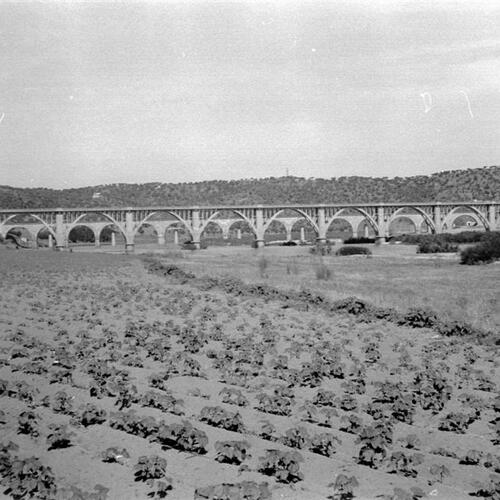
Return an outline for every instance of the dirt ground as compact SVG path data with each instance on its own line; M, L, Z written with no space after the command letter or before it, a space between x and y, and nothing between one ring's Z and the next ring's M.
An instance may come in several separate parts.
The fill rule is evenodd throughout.
M155 498L153 491L166 474L172 481L166 498L193 499L196 489L223 483L266 482L273 499L351 498L332 485L341 474L355 478L354 498L413 498L462 499L477 491L496 499L500 469L499 442L499 366L497 347L473 344L464 339L442 337L427 329L412 329L384 321L360 322L354 315L330 314L318 309L288 307L278 301L231 294L148 273L139 257L86 252L16 251L0 250L0 408L1 445L18 444L8 459L36 457L51 470L59 491L47 498L99 498L88 495L98 483L108 489L106 498L119 500ZM195 426L203 453L194 444L166 443L160 439L162 425L171 430L174 423ZM139 457L155 455L166 460L166 471L148 481L133 476ZM272 448L299 462L299 472L292 466L278 474L279 466L264 468L261 458ZM247 455L221 453L219 442L244 441ZM68 442L51 446L52 424L67 425ZM113 463L104 463L102 453L113 446L129 453L114 453ZM5 490L9 484L1 452L0 461ZM70 485L82 491L81 496L69 492ZM275 270L268 270L265 280L272 281ZM197 275L202 266L188 265ZM232 274L229 266L218 274Z

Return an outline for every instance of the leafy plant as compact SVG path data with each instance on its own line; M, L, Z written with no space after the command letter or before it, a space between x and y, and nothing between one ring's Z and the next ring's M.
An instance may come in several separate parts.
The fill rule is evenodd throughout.
M32 437L38 437L39 433L39 416L32 411L24 411L19 415L18 420L18 433L22 434L26 434Z
M240 465L249 455L248 451L250 447L249 443L246 441L217 441L215 444L215 448L217 453L216 460L220 462Z
M179 424L172 424L168 425L164 423L160 423L155 439L159 443L168 448L172 448L202 454L206 454L206 447L208 443L208 437L204 432L192 426L192 424L186 420Z
M101 457L103 462L108 463L118 463L123 464L126 459L131 458L128 452L125 448L109 447L101 453Z
M117 412L111 413L109 423L110 427L141 437L146 438L157 433L159 423L151 416L138 416L135 411L130 410L127 412Z
M286 416L290 416L292 411L291 406L292 402L290 398L282 397L283 396L270 395L263 393L259 393L256 397L259 403L256 409L262 412L278 415Z
M414 467L422 463L423 459L421 455L415 454L410 456L400 451L396 451L391 454L389 465L389 472L403 475L409 477L416 477L418 473Z
M222 398L223 403L231 404L239 406L248 406L249 403L247 398L243 394L240 390L233 388L225 388L220 391L219 395L223 397Z
M460 412L451 412L444 416L441 420L438 428L441 430L459 433L464 433L472 422L477 418L475 414L468 414Z
M73 415L73 401L74 397L70 396L64 391L58 391L54 396L52 404L52 410L56 413L60 413L66 415Z
M460 461L461 464L470 465L477 465L479 464L481 460L483 455L480 451L476 450L468 450L466 454Z
M47 437L48 450L66 448L71 446L71 441L75 434L74 432L68 430L67 425L63 424L49 424L48 428L52 431Z
M383 422L370 426L364 427L361 431L355 443L361 443L362 445L359 454L358 463L374 468L377 468L385 458L387 454L386 446L392 442L392 429L388 422Z
M319 433L321 434L314 435L311 441L310 446L310 450L315 453L329 457L333 456L336 452L337 445L342 444L342 441L331 433Z
M150 407L158 409L164 412L168 412L177 415L183 415L184 413L182 409L177 405L182 405L183 401L174 397L169 391L163 392L160 393L152 390L150 390L143 394L139 401L142 406Z
M166 498L169 491L173 490L172 480L169 476L162 479L164 480L159 480L155 481L149 480L150 485L152 483L153 490L147 494L149 498Z
M167 461L163 458L161 458L156 455L149 456L140 456L137 463L134 467L134 475L136 481L147 481L153 479L159 479L165 476L167 464Z
M2 485L6 487L5 493L12 496L15 500L26 498L37 498L45 500L51 500L56 496L57 490L56 481L51 468L43 465L38 458L34 457L23 459L15 458L7 469L2 471Z
M333 500L349 500L354 498L354 489L359 486L359 484L355 476L349 476L342 474L340 474L336 477L335 482L329 484L328 487L333 487Z
M302 457L297 451L289 452L284 452L280 450L272 449L266 451L266 456L259 458L259 463L258 470L264 474L273 476L280 482L290 483L299 481L303 479L303 475L300 471L300 467L299 462L303 461Z
M444 478L450 476L450 472L447 467L441 464L433 464L430 468L430 473L433 477L435 481L442 483Z
M194 495L194 500L241 500L245 499L252 500L270 500L272 496L268 487L268 483L264 482L260 484L252 481L244 481L240 483L224 483L217 485L208 486L197 488Z
M202 408L199 419L211 425L235 432L244 432L244 427L243 422L240 414L229 412L219 406L213 407L207 407Z
M78 413L73 417L71 422L75 425L83 425L85 428L91 425L95 425L102 424L106 419L106 411L102 409L91 403L87 403L86 405L82 405L79 409Z
M301 426L288 429L285 433L285 435L280 438L280 442L287 446L298 448L307 448L309 445L311 439L308 432L306 428Z

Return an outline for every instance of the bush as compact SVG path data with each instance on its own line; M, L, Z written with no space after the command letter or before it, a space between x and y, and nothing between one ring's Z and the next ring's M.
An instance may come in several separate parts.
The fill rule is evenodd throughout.
M417 249L417 253L456 253L458 250L458 244L454 243L443 241L437 237L420 242Z
M345 240L344 239L344 244L348 245L355 244L370 244L375 243L376 239L375 238L363 237L352 237Z
M461 253L461 264L473 265L474 264L486 264L494 261L500 259L500 232L492 232L484 235L480 243L465 249Z
M335 252L335 255L339 256L362 255L372 255L372 253L370 249L365 247L349 246L344 246L340 248Z
M474 243L480 242L484 236L484 232L474 231L464 231L459 233L422 234L408 234L397 236L396 239L404 243L418 245L423 242L431 240L440 242L457 243L457 244Z
M195 242L194 243L191 239L190 241L187 241L182 244L182 248L188 250L196 250L197 248ZM199 249L207 249L207 245L205 242L201 241L200 243L199 241Z

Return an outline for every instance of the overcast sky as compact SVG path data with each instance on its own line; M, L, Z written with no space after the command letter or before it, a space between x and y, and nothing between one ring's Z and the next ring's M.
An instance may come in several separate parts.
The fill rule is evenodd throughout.
M500 164L500 1L387 1L273 2L207 2L154 3L0 3L0 185L70 187L119 182L172 182L278 176L289 174L306 177L369 176L403 176Z

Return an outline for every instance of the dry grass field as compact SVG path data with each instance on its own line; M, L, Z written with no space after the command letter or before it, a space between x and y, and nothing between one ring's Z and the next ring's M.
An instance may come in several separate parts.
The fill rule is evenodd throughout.
M150 272L139 257L92 252L0 251L2 290L0 297L0 473L4 498L25 498L117 500L156 498L191 499L393 499L434 498L439 499L500 498L499 368L497 347L480 345L463 338L441 336L431 329L402 326L383 320L365 321L353 314L335 314L319 308L203 287L203 281ZM285 289L311 288L334 299L355 295L376 304L405 310L412 306L423 306L498 332L500 321L498 306L499 265L465 267L446 259L417 259L410 247L376 247L373 257L312 257L305 248L211 249L199 252L161 251L156 258L198 275L235 276L249 283L264 282ZM316 272L321 264L330 270L330 279L318 279Z
M203 274L217 276L229 275L238 277L247 282L264 282L289 289L306 289L320 291L333 299L355 296L383 307L390 306L400 310L406 310L411 307L431 308L450 318L469 322L475 326L487 329L500 329L500 264L485 266L462 266L458 264L458 257L454 255L438 254L416 255L416 246L404 245L369 245L374 257L356 256L344 257L326 256L322 258L310 254L309 247L267 247L261 250L255 250L245 247L212 247L199 252L165 251L166 255L180 266L199 275ZM318 274L324 266L331 272L328 279L318 279Z

